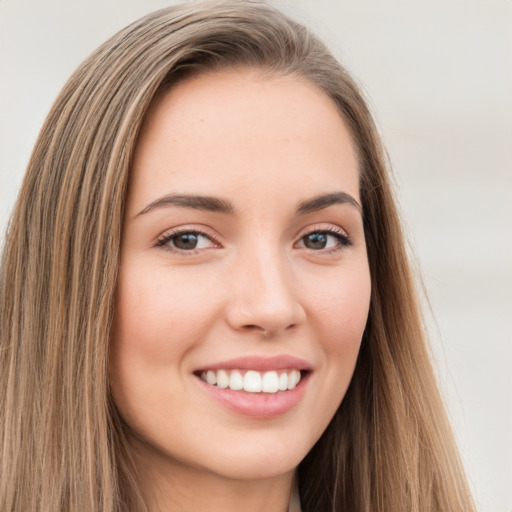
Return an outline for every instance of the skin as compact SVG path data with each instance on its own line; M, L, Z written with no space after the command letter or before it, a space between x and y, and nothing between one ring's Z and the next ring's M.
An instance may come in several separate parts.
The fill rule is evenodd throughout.
M147 117L136 148L124 224L115 326L111 352L111 388L116 405L131 430L130 443L140 467L142 484L152 511L286 511L295 469L325 429L342 400L351 379L368 314L370 295L370 280L361 212L356 205L345 202L298 214L296 205L321 195L344 192L360 203L356 154L349 133L333 102L315 86L297 77L265 77L259 71L246 69L216 72L186 80L155 99ZM194 371L209 364L241 356L272 356L286 354L306 360L312 366L302 399L288 412L271 418L253 418L238 414L211 397ZM226 213L153 202L169 194L207 195L230 201L235 211ZM175 248L177 237L170 239L176 228L186 232L204 231L195 250ZM307 234L333 230L351 239L348 247L333 235L326 235L326 248L311 247Z

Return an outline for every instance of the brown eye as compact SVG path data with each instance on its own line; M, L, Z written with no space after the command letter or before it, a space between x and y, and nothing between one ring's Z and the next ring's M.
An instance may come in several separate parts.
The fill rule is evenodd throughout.
M341 232L335 231L323 230L321 231L313 231L302 237L299 242L299 246L310 250L317 251L327 250L328 251L335 251L352 245L352 241L348 236Z
M305 247L309 249L317 250L324 249L327 245L328 239L328 235L324 233L311 233L302 238Z
M196 249L199 241L199 235L195 233L184 233L173 236L170 241L175 248L182 250L191 250Z
M218 245L211 237L198 231L176 231L165 235L160 239L158 241L156 245L175 252L192 253L197 250L217 247Z

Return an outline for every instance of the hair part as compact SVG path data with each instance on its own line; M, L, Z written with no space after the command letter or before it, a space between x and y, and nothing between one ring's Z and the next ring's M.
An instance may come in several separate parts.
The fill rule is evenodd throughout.
M370 312L353 380L341 406L320 439L298 468L303 511L390 512L475 511L434 377L413 282L381 144L370 113L355 83L319 40L304 27L260 1L199 1L157 11L133 23L106 42L82 64L64 87L50 111L35 146L7 233L0 277L0 379L3 392L0 397L0 509L15 512L61 510L72 512L146 510L136 471L125 436L125 428L110 397L108 372L109 342L113 321L121 230L132 155L145 114L156 94L190 75L225 69L254 68L272 76L293 75L310 81L332 98L349 128L359 157L361 196L372 285Z

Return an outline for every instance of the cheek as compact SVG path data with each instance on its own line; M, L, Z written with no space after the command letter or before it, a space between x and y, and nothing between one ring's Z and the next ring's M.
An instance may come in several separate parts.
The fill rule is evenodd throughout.
M309 439L314 443L320 437L338 409L346 393L353 375L368 315L371 290L369 271L366 265L362 264L345 268L337 269L328 279L316 281L319 286L309 289L308 298L310 326L319 351L317 373L312 375L318 382L319 393L314 398L311 407L314 412L308 415L316 420L302 423L308 426Z
M156 390L165 388L169 400L182 383L186 367L183 362L188 352L201 341L210 329L216 307L211 294L197 293L202 287L184 272L170 273L168 269L146 266L142 268L133 265L120 268L114 326L110 354L110 380L113 397L123 416L134 426L140 418L140 407L148 412L163 411Z
M371 284L369 272L367 265L361 265L360 269L356 267L353 271L346 272L339 278L331 280L323 287L323 292L314 294L311 298L312 307L316 321L323 333L322 338L332 350L344 350L354 346L358 349L367 320L371 293Z
M215 315L216 306L213 294L204 292L204 283L198 282L200 276L178 271L172 272L164 268L145 268L141 271L133 270L133 265L129 272L121 272L119 282L115 326L115 343L136 352L145 360L153 360L155 364L165 365L177 361L181 352L197 342L208 328Z
M335 280L331 280L331 285L324 288L324 293L311 295L311 316L316 335L322 348L323 366L325 373L326 385L330 390L330 407L333 414L341 402L350 383L355 367L368 315L371 291L371 284L368 267L361 264L361 268L356 267L350 272L345 272ZM336 286L332 285L335 281Z

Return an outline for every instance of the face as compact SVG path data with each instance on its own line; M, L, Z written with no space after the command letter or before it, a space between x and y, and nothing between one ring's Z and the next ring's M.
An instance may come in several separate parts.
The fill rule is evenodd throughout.
M264 77L256 71L224 71L191 78L157 98L149 112L136 147L123 231L115 325L110 364L112 394L121 416L136 434L135 445L145 459L179 470L216 474L224 478L251 479L277 476L293 470L322 434L341 402L352 377L369 308L370 281L359 196L357 157L349 133L332 100L316 87L296 77Z

